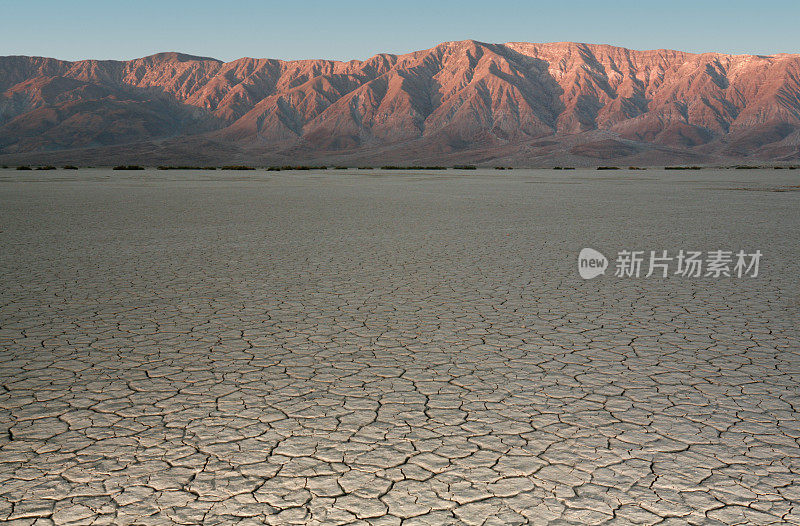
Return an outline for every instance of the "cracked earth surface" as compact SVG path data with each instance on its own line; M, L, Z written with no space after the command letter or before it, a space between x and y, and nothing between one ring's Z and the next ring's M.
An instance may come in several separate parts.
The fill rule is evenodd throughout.
M733 190L796 184L796 178L769 172L625 173L522 171L507 173L382 175L366 172L209 174L86 170L73 175L0 173L0 380L0 520L12 524L800 524L798 296L798 194ZM576 273L577 252L586 245L611 255L622 249L760 249L765 256L757 279L641 279L605 277L583 282Z

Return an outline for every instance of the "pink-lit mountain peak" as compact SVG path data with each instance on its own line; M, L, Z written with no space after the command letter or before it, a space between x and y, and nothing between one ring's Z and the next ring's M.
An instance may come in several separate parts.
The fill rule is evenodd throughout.
M489 44L468 40L441 44L433 48L402 55L381 54L362 61L239 59L228 63L176 53L163 53L129 61L90 61L68 62L36 57L0 57L0 148L6 153L105 146L193 135L255 151L281 152L299 148L311 155L415 146L431 155L496 148L519 159L524 148L550 141L578 155L616 156L606 151L609 141L620 146L619 155L655 148L707 155L759 155L777 159L796 155L800 125L800 56L788 54L765 56L712 53L696 54L667 50L636 51L612 46L572 43L525 43ZM592 143L603 145L593 153Z

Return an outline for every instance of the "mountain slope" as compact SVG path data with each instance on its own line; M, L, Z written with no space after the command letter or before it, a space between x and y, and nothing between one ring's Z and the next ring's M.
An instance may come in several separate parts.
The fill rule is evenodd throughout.
M519 164L547 163L562 159L590 163L603 159L662 160L706 160L744 158L791 160L800 157L800 55L765 56L687 53L667 50L637 51L610 46L570 43L533 44L525 43L489 44L463 40L404 55L381 54L364 61L240 59L229 63L175 53L164 53L130 61L64 61L35 57L0 57L0 154L10 159L50 152L50 158L69 157L89 148L94 156L123 155L127 144L147 161L148 143L161 159L170 159L170 150L186 151L180 144L209 144L223 158L227 150L242 159L399 159L409 164L422 160L490 162L493 158Z

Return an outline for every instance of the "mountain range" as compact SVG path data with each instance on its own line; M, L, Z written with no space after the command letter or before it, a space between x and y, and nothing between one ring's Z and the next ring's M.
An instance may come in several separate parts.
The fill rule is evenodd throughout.
M372 164L376 163L513 165L518 166L754 162L791 162L800 159L800 54L751 55L698 54L669 50L637 51L613 46L576 43L522 43L490 44L469 40L443 43L430 49L401 55L380 54L363 61L240 59L230 62L176 53L163 53L129 61L87 60L70 62L50 58L17 56L0 57L0 164L66 162L88 164L145 163Z

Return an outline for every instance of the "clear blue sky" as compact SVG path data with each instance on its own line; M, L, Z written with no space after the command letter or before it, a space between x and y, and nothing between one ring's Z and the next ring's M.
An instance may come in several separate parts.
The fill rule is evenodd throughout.
M800 52L800 0L773 0L751 1L728 0L594 1L410 0L390 2L382 0L287 0L283 1L223 0L0 0L0 55L39 55L67 59L100 58L129 59L163 51L177 51L229 60L245 56L290 59L310 58L363 59L379 52L401 53L430 47L442 41L472 39L490 42L525 41L537 42L572 41L613 44L638 49L670 48L691 51L714 51L740 53Z

